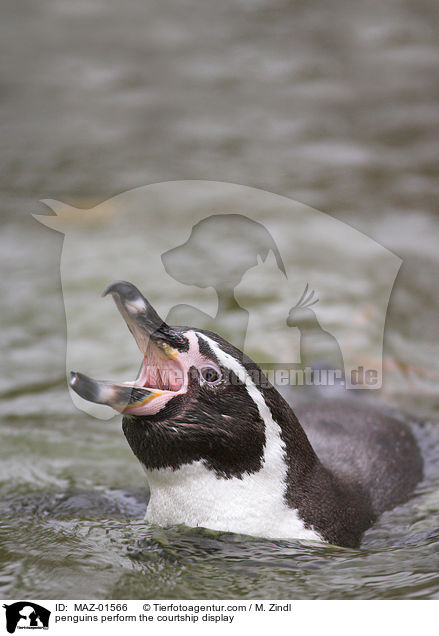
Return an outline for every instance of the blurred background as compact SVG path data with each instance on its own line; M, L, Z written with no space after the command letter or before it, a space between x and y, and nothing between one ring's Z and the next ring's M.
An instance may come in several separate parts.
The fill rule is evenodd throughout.
M215 2L152 0L41 0L3 1L0 35L2 153L1 157L0 244L2 315L0 402L2 429L0 484L2 519L0 530L0 596L52 598L349 598L439 597L438 469L433 466L438 456L439 377L438 210L439 91L438 4L432 0L379 2L246 0ZM347 551L282 542L246 540L179 529L164 531L143 526L144 479L119 430L119 421L93 422L73 407L67 392L65 376L65 322L59 267L63 236L37 224L30 213L47 213L39 199L53 198L86 209L124 190L155 182L182 179L205 179L250 185L284 195L326 212L365 233L404 259L391 300L386 334L384 387L374 399L423 418L418 432L427 457L426 479L411 502L384 516L366 536L362 550Z

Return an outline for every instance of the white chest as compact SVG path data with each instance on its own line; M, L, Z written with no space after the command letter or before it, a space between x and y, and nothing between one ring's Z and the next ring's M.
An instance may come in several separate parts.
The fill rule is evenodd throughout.
M148 481L152 492L146 515L146 521L164 526L183 523L191 527L200 526L218 530L269 538L292 538L314 540L321 540L320 536L313 530L306 528L297 511L288 507L284 499L283 483L272 479L280 475L275 475L264 466L258 473L244 475L243 479L235 478L227 479L217 478L215 474L204 466L202 462L195 462L174 471L167 469L147 471Z

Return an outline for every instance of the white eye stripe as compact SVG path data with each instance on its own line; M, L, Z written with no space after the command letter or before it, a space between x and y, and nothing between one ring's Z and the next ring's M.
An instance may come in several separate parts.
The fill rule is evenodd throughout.
M257 407L260 416L265 425L266 442L265 451L265 460L267 452L271 452L272 445L278 446L280 444L283 455L285 452L285 446L280 436L280 427L273 419L271 412L262 394L257 387L243 365L235 358L221 349L217 343L205 335L200 333L196 334L201 337L207 342L221 365L234 373L245 386L249 395Z

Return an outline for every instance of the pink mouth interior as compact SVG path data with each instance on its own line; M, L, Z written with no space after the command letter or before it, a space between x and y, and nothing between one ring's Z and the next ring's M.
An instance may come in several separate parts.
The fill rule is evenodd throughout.
M135 383L136 386L175 392L179 391L183 387L184 381L184 373L182 367L174 360L170 358L163 359L159 354L156 347L150 342L148 345L146 354L143 359L141 371Z

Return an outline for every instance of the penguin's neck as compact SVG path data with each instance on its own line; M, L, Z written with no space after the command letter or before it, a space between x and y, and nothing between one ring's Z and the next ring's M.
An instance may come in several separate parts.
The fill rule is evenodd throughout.
M271 538L292 538L322 541L323 535L300 515L300 497L295 497L296 489L300 493L306 486L299 486L299 482L310 483L316 467L320 464L303 430L286 402L273 390L272 397L281 399L281 410L275 414L280 418L290 417L289 422L283 421L283 427L293 432L285 442L282 426L274 419L269 403L265 402L262 411L265 427L265 443L262 464L258 471L248 472L244 469L241 477L220 478L201 460L191 462L177 469L165 468L146 471L151 494L146 517L147 521L161 525L185 524L192 527L201 526L221 531L227 531ZM293 445L298 456L289 462L287 444Z
M271 538L290 538L321 540L352 547L358 545L362 533L370 524L370 509L367 498L357 485L341 482L321 463L290 406L271 385L262 387L255 384L247 372L244 383L249 396L253 401L264 424L265 440L259 470L246 465L245 451L242 456L239 476L226 478L218 475L201 456L176 468L146 469L151 495L146 516L147 521L161 525L185 524L192 527L201 526L217 530ZM221 362L237 372L243 369L241 363L216 348Z
M271 425L266 431L266 444L262 466L257 472L245 472L241 477L223 478L214 473L201 459L184 465L177 469L169 468L146 470L150 491L150 497L146 517L147 521L161 525L185 524L192 527L199 526L221 531L238 533L270 538L292 538L322 541L322 536L305 523L298 511L287 504L286 495L286 481L289 474L279 427Z
M304 520L306 526L311 527L327 541L349 547L358 546L362 533L371 525L374 516L368 495L359 484L349 482L340 479L321 463L306 435L295 414L288 404L274 389L265 393L265 399L275 420L280 423L281 435L285 445L287 468L287 483L285 498L290 507L297 510L300 518Z

